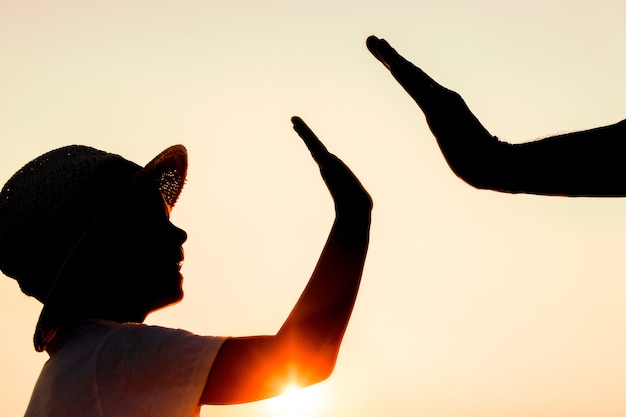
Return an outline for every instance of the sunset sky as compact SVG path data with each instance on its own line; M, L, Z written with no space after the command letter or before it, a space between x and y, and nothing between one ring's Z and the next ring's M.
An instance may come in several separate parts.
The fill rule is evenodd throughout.
M201 416L234 417L479 417L626 416L626 199L576 199L501 194L473 189L455 177L444 161L419 109L364 45L368 34L382 37L445 86L459 92L491 133L508 142L524 142L553 134L610 124L626 118L626 4L625 0L427 1L154 1L0 0L0 180L3 184L22 165L50 149L76 143L106 149L143 165L170 144L183 143L190 153L188 182L171 220L188 232L184 273L186 300L150 316L148 322L210 335L251 335L276 333L309 278L333 220L333 203L305 146L291 128L290 116L300 115L330 149L352 168L375 200L371 241L360 293L334 374L297 401L311 405L304 412L267 401L253 404L203 408ZM0 276L0 325L4 331L0 352L0 390L3 416L22 416L46 354L33 351L32 336L41 305L22 294L14 281Z

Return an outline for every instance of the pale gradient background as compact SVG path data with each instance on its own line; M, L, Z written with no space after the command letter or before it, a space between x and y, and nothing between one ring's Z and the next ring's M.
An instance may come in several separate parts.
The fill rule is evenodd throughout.
M333 151L352 167L375 199L371 245L359 297L333 377L318 386L320 400L308 415L331 417L426 416L431 417L626 416L626 199L571 199L505 195L471 189L449 171L417 107L365 48L365 38L372 33L385 38L444 85L459 91L491 132L512 143L626 119L626 4L624 0L428 1L202 1L0 1L0 177L3 181L29 160L55 147L78 142L118 153L143 164L171 143L184 143L190 151L189 180L172 220L189 232L184 270L186 298L181 304L150 316L149 323L185 328L202 334L243 335L276 332L310 275L333 219L332 202L307 151L291 128L290 115L301 115ZM0 391L3 416L22 416L39 369L48 355L34 353L31 340L40 305L20 293L14 281L1 277L0 282ZM203 409L202 416L280 416L279 411L264 403Z

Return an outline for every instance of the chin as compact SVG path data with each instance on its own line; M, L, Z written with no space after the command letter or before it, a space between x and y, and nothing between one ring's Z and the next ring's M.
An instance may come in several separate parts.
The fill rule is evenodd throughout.
M148 315L152 313L163 309L177 304L181 301L182 301L183 298L182 291L180 297L174 298L170 300L163 300L160 302L155 304L153 307L149 308L149 310Z
M162 294L152 305L149 309L151 313L152 312L177 304L182 301L184 297L184 293L181 287L179 287L166 294Z
M169 294L167 295L169 296L164 297L160 308L162 308L173 305L178 304L184 298L184 294L183 289L179 287L176 292Z

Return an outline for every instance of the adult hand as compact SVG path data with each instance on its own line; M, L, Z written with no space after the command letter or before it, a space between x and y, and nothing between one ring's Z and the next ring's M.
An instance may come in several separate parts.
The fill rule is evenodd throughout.
M385 40L370 36L367 40L367 48L391 73L421 108L446 160L455 174L472 186L504 192L573 196L626 196L626 183L622 180L624 163L623 156L626 152L626 120L612 125L545 138L541 140L513 145L500 141L485 129L457 93L440 85L424 72L396 52Z
M403 57L394 49L390 45L386 40L372 36L367 38L366 44L369 50L391 73L417 103L420 107L427 106L433 101L441 100L445 95L449 95L451 99L457 99L458 95L454 92L443 87L419 68Z
M495 161L494 152L499 152L504 144L500 142L487 131L469 109L459 94L442 86L421 70L403 57L391 47L387 41L371 35L367 40L367 46L370 51L390 72L415 101L425 114L427 122L452 170L460 177L472 185L482 188L486 177L490 175L490 164L484 165L485 160Z

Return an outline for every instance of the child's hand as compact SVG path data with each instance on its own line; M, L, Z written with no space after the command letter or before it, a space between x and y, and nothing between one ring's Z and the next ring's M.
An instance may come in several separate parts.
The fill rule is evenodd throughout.
M303 140L311 153L313 158L319 166L321 174L331 194L335 203L335 208L338 213L345 210L368 211L372 209L372 199L364 188L348 167L338 158L330 152L305 123L300 117L292 117L292 121L294 129Z

